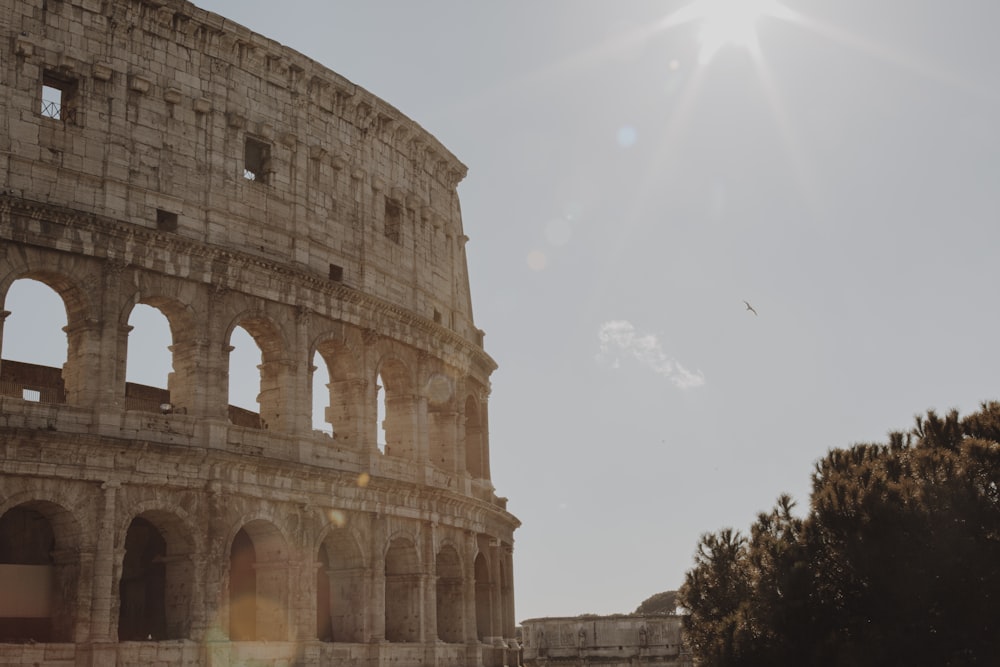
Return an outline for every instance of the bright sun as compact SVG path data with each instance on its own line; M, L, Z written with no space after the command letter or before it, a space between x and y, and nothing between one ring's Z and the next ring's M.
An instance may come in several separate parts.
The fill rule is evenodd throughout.
M729 46L738 46L755 51L757 47L757 22L761 17L777 13L778 5L776 0L698 0L689 7L690 18L700 24L699 39L700 46L699 61L704 64L710 61L723 48Z

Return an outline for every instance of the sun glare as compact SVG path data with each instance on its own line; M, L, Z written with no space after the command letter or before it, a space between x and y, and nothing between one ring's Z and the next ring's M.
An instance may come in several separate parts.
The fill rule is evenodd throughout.
M691 6L692 18L700 24L698 39L700 44L699 59L702 64L708 63L722 49L729 46L736 46L756 51L758 47L757 38L757 23L761 17L774 14L777 6L776 0L698 0Z

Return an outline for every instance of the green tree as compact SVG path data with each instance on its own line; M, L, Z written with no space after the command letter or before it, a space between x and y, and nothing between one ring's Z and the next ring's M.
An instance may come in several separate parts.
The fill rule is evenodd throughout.
M759 515L745 541L729 530L703 537L679 595L681 604L689 610L688 629L692 650L702 664L716 666L759 665L993 665L1000 651L1000 403L988 403L977 413L961 420L955 410L942 418L930 411L907 433L891 433L887 444L867 444L832 450L814 467L809 515L796 519L791 499L782 495L773 511Z
M676 613L677 606L677 590L671 590L658 593L651 596L642 602L637 608L634 613L643 615L654 614L672 614Z
M680 591L680 604L688 610L685 622L687 640L704 667L719 667L739 664L740 649L746 642L745 608L750 596L750 580L745 536L731 529L724 529L718 533L702 535L695 557L695 568L687 573L684 584Z

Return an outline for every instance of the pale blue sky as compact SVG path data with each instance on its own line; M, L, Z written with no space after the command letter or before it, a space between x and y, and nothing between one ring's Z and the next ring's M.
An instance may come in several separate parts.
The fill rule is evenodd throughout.
M759 52L732 45L701 64L697 22L662 29L663 19L691 3L647 0L357 0L346 2L211 0L198 3L308 55L384 99L430 131L470 168L460 191L477 324L486 331L486 349L498 362L490 404L493 479L524 526L515 534L516 618L632 611L647 595L679 586L701 533L731 526L744 529L784 491L806 504L812 463L830 448L880 439L927 408L973 411L981 400L1000 398L1000 309L996 305L1000 233L1000 5L993 0L787 0L787 17L759 20Z

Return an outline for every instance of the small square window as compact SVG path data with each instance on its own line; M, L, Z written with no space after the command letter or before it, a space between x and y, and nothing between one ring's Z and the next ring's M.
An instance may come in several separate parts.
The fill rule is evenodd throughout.
M55 72L46 71L43 76L40 114L44 117L62 121L71 124L76 124L76 115L78 82L73 78L64 76Z
M401 243L402 209L400 205L391 200L386 200L385 209L384 232L385 236L396 243Z
M156 220L157 224L157 229L161 231L176 232L178 225L178 214L161 209L157 209L157 216Z
M341 282L343 278L343 267L332 263L329 266L329 279L332 281Z
M247 137L245 142L244 165L244 179L256 182L266 183L271 170L270 144L252 137Z

